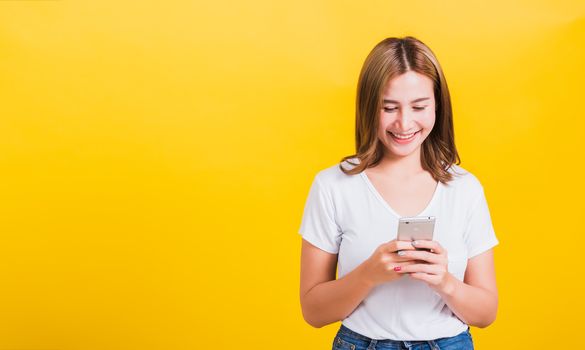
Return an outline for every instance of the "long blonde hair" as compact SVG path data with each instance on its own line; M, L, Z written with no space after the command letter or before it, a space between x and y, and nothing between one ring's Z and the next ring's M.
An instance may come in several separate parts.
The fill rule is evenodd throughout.
M402 38L388 37L376 45L367 57L360 73L357 90L356 105L355 144L356 153L342 158L341 163L345 161L355 166L350 169L346 169L340 164L341 171L349 175L354 175L378 164L383 157L384 147L377 137L383 90L388 81L408 71L413 71L428 77L433 81L434 87L436 120L433 129L421 146L421 162L423 169L428 170L435 180L444 183L452 180L452 175L448 170L454 164L460 164L460 159L455 146L451 102L446 80L437 59L428 46L410 35ZM359 164L352 163L351 158L359 158Z

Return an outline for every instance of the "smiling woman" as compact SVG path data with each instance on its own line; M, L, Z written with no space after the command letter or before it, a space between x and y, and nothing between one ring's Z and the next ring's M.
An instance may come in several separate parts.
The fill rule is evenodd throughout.
M424 75L411 71L409 71L389 81L383 92L383 111L379 119L379 140L395 155L407 155L420 146L430 133L433 128L435 121L434 97L419 97L407 103L409 96L420 94L427 96L433 96L433 81Z
M333 343L333 349L400 349L414 346L418 349L474 349L469 326L485 327L494 322L498 303L492 248L499 243L495 235L482 185L475 176L459 166L459 158L454 141L451 105L446 81L436 57L426 45L412 37L386 39L378 44L367 57L359 78L356 108L356 154L342 158L340 163L323 170L317 174L310 189L299 231L302 236L300 296L303 315L308 324L319 327L338 321L343 321ZM435 216L436 222L432 240L400 241L396 239L399 219L414 216ZM336 280L336 267L340 274Z
M424 122L426 127L418 138L420 142L412 145L413 149L420 145L422 167L431 173L436 180L448 181L452 178L447 169L451 164L460 164L454 140L451 101L447 83L438 61L432 51L422 42L412 37L407 37L401 40L394 38L389 38L379 43L367 57L361 72L358 85L356 116L356 154L344 157L341 162L357 157L361 160L360 164L350 170L340 169L347 174L356 174L369 167L379 164L385 154L383 145L388 146L384 131L394 132L395 136L394 140L418 130L406 130L405 127L411 127L409 118L416 118L415 122ZM386 126L395 128L388 130ZM428 137L428 142L422 142Z

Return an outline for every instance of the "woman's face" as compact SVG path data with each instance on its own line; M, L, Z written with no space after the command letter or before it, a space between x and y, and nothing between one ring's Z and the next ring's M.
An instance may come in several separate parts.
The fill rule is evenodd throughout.
M435 123L435 102L433 81L426 76L413 71L409 71L389 81L383 91L383 104L380 112L378 138L385 146L387 155L395 157L405 157L415 153L420 155L420 146L430 133Z

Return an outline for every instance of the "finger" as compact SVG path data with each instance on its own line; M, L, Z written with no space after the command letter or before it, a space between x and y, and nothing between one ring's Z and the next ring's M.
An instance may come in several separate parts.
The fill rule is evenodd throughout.
M392 242L394 242L394 246L392 248L394 252L400 251L403 250L412 250L416 249L411 243L410 241L402 241L396 240Z
M395 267L395 271L402 274L407 273L425 273L435 275L439 273L440 271L440 267L436 265L426 264L410 264L412 265L399 266L398 270Z
M415 249L409 241L401 241L393 240L386 243L381 246L383 251L389 253L394 253L401 250L413 250Z
M416 252L416 249L410 249L408 250L399 250L393 253L392 254L394 258L394 261L417 261L415 256L414 256L409 253Z
M411 273L407 275L412 278L426 282L430 284L433 284L433 276L426 273Z
M438 254L425 251L421 250L412 250L406 251L397 252L397 256L402 259L410 260L414 259L415 260L419 260L423 261L427 263L436 264L440 264L442 261L442 257Z
M406 260L408 261L404 261L403 264L404 265L422 264L423 264L427 263L426 262L418 260Z
M408 256L404 255L401 255L398 253L405 252L407 251L397 251L399 252L392 253L394 262L408 262L412 263L416 262L421 263L426 263L426 261L420 261Z
M437 254L442 254L446 251L445 250L437 241L425 240L419 240L411 242L414 247L417 248L425 248L432 249L433 252Z

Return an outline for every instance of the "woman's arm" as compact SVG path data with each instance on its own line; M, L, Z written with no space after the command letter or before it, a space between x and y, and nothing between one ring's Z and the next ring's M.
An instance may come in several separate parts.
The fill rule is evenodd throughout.
M412 261L405 261L397 256L397 250L414 250L413 246L408 242L393 240L382 244L377 247L371 256L346 275L336 280L337 254L327 253L303 239L301 257L301 274L300 293L301 305L304 319L311 325L318 328L331 323L342 320L352 313L355 309L374 287L382 283L390 282L401 277L394 268L407 266L416 262Z
M498 293L496 284L493 253L493 249L491 249L468 260L464 281L463 283L450 274L444 287L443 292L439 292L451 310L463 321L470 325L482 328L485 328L495 321L498 305Z
M346 318L359 304L367 295L373 287L373 284L364 278L363 264L341 278L336 280L337 254L332 254L319 249L303 239L302 241L301 264L300 297L303 317L311 326L319 328Z

